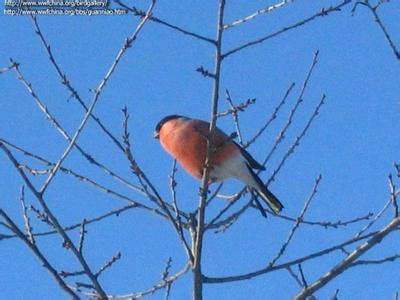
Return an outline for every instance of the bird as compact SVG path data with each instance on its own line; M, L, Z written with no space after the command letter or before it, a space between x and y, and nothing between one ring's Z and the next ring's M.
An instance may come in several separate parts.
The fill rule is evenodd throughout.
M264 184L260 178L253 169L260 170L265 170L265 167L259 163L242 147L220 129L215 126L215 130L210 141L213 148L213 152L210 164L209 179L209 183L220 182L230 178L234 178L244 183L259 195L275 214L279 214L284 206L278 199ZM163 148L191 175L198 179L202 179L205 162L207 154L207 145L210 123L199 119L194 119L179 115L169 115L160 120L155 127L154 138L158 139Z

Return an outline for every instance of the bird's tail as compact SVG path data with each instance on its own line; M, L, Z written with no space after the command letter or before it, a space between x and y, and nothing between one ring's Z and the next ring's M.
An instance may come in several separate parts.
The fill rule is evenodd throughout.
M255 189L257 193L266 203L273 211L274 213L279 214L282 209L284 206L283 205L273 193L269 191L258 176L258 175L254 173L254 172L249 165L248 168L255 182L255 184L250 185Z
M278 200L276 196L271 192L263 185L262 184L263 189L257 189L258 194L259 194L264 201L269 205L276 214L279 214L283 207L282 203Z

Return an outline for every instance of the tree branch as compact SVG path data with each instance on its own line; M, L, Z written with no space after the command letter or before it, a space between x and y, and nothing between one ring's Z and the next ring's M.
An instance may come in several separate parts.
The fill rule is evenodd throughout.
M222 43L225 0L219 0L218 20L215 55L214 82L211 109L209 133L207 141L207 153L203 170L203 177L200 192L200 196L197 217L197 223L196 234L192 238L193 242L192 248L192 252L194 256L194 262L192 266L193 276L193 300L202 300L203 296L202 292L203 286L203 278L201 266L203 236L205 229L205 210L207 202L207 197L209 181L210 164L214 150L214 145L212 145L213 137L216 125L217 116L220 84L220 80L222 57Z
M72 299L76 300L80 299L67 285L63 279L60 276L57 271L50 263L42 253L35 243L31 242L25 235L12 220L4 210L0 208L0 214L6 221L8 226L29 248L42 263L43 267L47 269L59 285Z
M293 298L296 300L304 300L311 295L324 286L351 266L356 260L370 249L379 243L388 235L396 229L400 223L400 217L395 218L380 231L375 234L367 241L358 247L353 251L342 261L320 278L310 285L297 295Z
M254 19L259 16L265 14L269 13L284 6L285 5L293 2L295 0L284 0L282 1L277 3L273 5L270 5L264 8L260 9L253 13L241 19L239 19L229 24L224 25L224 30L229 29L238 25L244 24L244 23Z
M237 52L247 48L264 42L269 39L273 38L283 33L304 25L318 18L326 16L331 13L339 11L345 6L351 3L353 0L344 0L339 4L326 8L322 8L320 11L309 17L293 24L283 28L273 33L260 38L237 47L224 53L223 56L224 59L233 54Z

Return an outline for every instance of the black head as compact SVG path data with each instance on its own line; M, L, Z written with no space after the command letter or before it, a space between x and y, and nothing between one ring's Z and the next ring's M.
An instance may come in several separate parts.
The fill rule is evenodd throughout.
M158 139L159 137L159 133L163 125L169 121L172 120L180 118L186 118L180 115L170 115L165 117L157 123L154 133L154 138Z

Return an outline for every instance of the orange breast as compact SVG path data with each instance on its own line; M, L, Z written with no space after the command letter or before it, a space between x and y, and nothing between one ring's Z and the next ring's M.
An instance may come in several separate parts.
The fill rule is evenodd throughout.
M203 169L207 152L207 141L206 137L209 129L209 123L199 120L188 120L176 119L168 122L161 128L160 135L160 141L165 150L173 156L182 166L186 171L196 178L201 179L203 174ZM228 136L224 134L221 130L217 129L214 136L213 144L216 148L211 165L221 165L225 159L227 159L240 152L235 144L231 142Z

